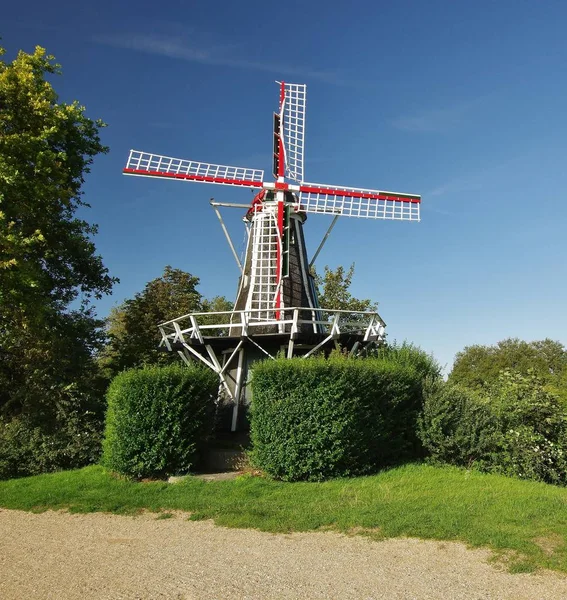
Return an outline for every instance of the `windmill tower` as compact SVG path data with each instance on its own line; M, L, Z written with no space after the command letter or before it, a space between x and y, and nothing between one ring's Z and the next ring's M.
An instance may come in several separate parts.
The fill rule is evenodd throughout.
M247 404L251 398L246 386L251 363L283 351L290 358L295 355L306 356L339 344L353 353L383 341L385 325L377 312L354 313L349 311L328 310L319 306L315 286L310 269L339 216L370 219L420 221L420 195L320 184L306 183L303 178L306 95L306 85L277 82L279 86L279 111L274 113L273 148L273 181L266 181L262 170L211 164L131 150L124 173L131 176L157 177L247 188L257 192L251 205L229 204L211 201L241 273L234 310L229 313L197 313L182 316L159 325L163 347L170 351L176 351L184 361L199 360L219 374L221 395L231 408L231 430L236 430L239 420L239 406ZM249 235L244 260L240 260L218 210L221 206L247 208L244 220ZM303 224L309 214L326 214L335 217L314 255L309 262L303 234Z

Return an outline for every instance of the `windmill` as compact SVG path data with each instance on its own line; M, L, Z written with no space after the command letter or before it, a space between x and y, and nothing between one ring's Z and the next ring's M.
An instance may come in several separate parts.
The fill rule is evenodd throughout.
M131 150L123 173L127 175L180 180L247 188L257 192L251 204L222 203L211 201L241 273L234 310L229 313L197 313L182 316L159 325L164 349L178 352L184 361L199 360L219 374L221 393L232 408L231 430L236 430L239 417L238 407L249 402L250 395L246 387L250 365L255 361L283 350L289 358L295 355L307 356L338 344L354 353L383 341L385 324L376 312L357 313L327 310L319 305L310 269L339 217L412 221L420 221L420 195L304 182L304 158L306 85L277 82L279 87L279 110L273 114L273 181L265 180L262 170L205 163ZM248 234L247 247L243 262L238 256L218 209L222 206L246 208L244 220ZM333 215L333 220L312 259L308 261L302 226L310 214Z

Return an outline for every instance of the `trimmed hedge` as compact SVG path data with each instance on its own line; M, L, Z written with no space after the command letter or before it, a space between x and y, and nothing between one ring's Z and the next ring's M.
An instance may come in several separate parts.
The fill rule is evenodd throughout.
M451 464L491 472L563 485L567 485L567 407L558 397L548 391L537 376L503 372L498 382L483 392L474 391L459 385L437 383L426 395L423 413L419 420L419 435L433 462Z
M168 365L129 370L120 374L112 381L107 394L108 405L102 461L103 465L117 472L137 478L148 477L163 477L174 474L186 473L194 466L203 443L211 432L214 418L214 401L218 388L218 377L213 371L196 366Z
M416 421L421 405L421 376L413 369L387 360L371 359L351 359L339 355L326 359L322 357L272 360L255 365L252 381L253 397L251 408L252 463L273 477L288 481L313 480L368 473L416 455L420 448L416 436Z

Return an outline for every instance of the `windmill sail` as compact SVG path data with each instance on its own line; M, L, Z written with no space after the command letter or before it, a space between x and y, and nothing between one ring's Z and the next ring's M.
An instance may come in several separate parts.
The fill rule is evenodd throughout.
M298 182L303 182L305 124L306 94L306 84L292 84L280 82L280 105L281 133L284 155L284 176Z
M419 195L369 189L333 186L324 184L303 183L300 187L300 210L307 213L331 214L349 217L416 221L420 221L420 205L421 199Z
M213 164L170 157L135 150L131 150L126 166L122 171L126 175L169 178L224 185L230 185L254 188L263 188L264 171L253 169Z

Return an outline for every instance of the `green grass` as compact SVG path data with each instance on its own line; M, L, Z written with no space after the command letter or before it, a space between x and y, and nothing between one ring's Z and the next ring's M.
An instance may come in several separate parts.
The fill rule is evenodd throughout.
M217 525L257 529L274 532L325 530L364 533L377 538L403 536L442 540L460 540L472 546L485 546L494 549L497 556L506 558L511 570L522 573L542 566L567 572L567 489L544 484L473 472L447 467L442 468L415 464L386 471L374 476L334 480L322 483L282 483L256 477L244 476L234 480L207 482L193 478L174 485L160 482L138 483L118 478L99 466L78 470L0 482L0 507L36 511L50 509L66 509L73 512L103 511L124 514L134 514L142 510L165 512L176 510L190 511L192 519L213 519Z

